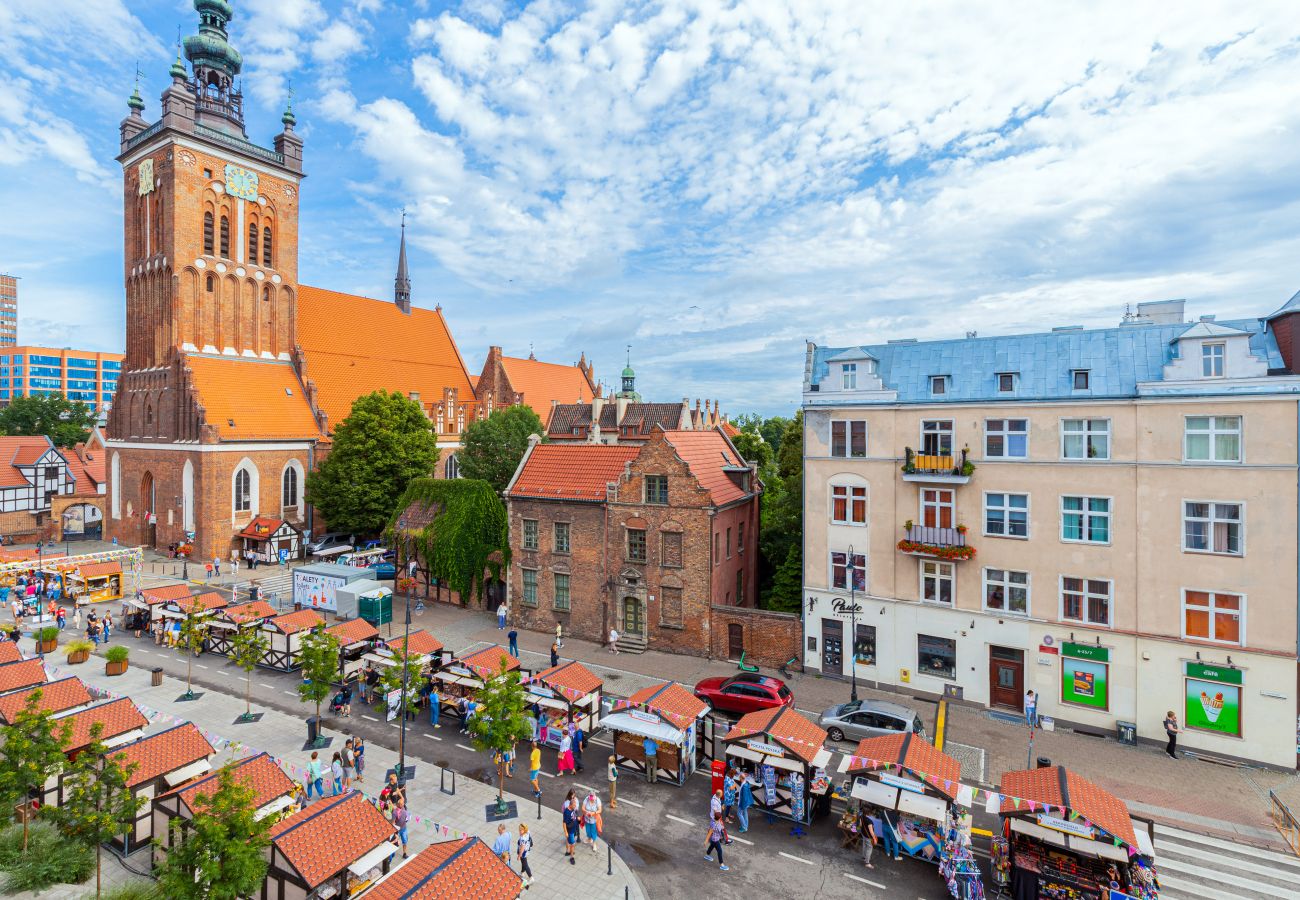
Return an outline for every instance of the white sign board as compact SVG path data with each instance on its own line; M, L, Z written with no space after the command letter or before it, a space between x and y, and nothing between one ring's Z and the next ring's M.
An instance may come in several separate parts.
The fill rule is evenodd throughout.
M1058 817L1040 813L1037 817L1038 824L1043 827L1085 838L1091 838L1094 832L1092 828L1080 822L1072 822Z
M921 782L885 773L882 773L879 777L880 781L886 784L914 793L924 793L924 786Z
M336 589L346 583L343 577L335 575L325 575L299 571L294 571L293 590L293 602L303 608L318 610L337 611Z

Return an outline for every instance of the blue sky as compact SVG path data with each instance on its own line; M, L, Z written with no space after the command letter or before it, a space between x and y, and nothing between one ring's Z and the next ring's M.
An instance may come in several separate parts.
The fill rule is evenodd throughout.
M1117 322L1125 303L1185 296L1191 314L1263 315L1300 289L1300 21L1290 3L1101 3L1045 8L1038 4L864 3L859 0L713 0L396 3L391 0L233 0L232 42L243 54L249 138L270 144L291 78L306 157L299 270L305 284L390 298L400 208L408 208L416 304L441 304L470 367L477 372L488 345L568 363L585 351L606 383L615 383L628 343L648 398L720 398L725 412L785 412L797 404L805 339L838 344ZM20 275L20 341L120 350L123 331L120 170L113 159L137 60L149 119L156 118L178 25L191 34L197 18L184 0L6 0L0 8L0 270Z

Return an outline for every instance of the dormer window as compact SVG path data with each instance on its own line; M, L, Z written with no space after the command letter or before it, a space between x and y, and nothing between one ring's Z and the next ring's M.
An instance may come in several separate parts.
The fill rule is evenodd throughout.
M948 392L948 376L944 375L935 375L930 377L930 391L932 396L945 396Z
M1204 377L1223 377L1224 373L1226 344L1222 342L1203 342L1201 346L1202 356L1202 371Z
M1015 392L1018 378L1016 373L998 373L997 378L998 392L1002 394L1010 394Z
M1085 369L1072 370L1072 386L1074 391L1086 391L1090 389L1090 371Z
M857 390L857 363L846 363L842 365L842 389L846 391Z

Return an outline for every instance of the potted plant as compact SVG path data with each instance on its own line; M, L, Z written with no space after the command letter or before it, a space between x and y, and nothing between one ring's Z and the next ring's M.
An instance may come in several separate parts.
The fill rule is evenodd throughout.
M958 524L955 529L958 534L963 535L967 534L967 527L963 524Z
M39 629L36 634L36 639L39 645L39 650L41 654L52 652L56 648L59 629L55 626L46 626Z
M107 676L123 675L127 669L128 665L129 648L121 645L114 645L105 652L105 672Z
M68 664L80 664L87 661L94 646L92 642L83 638L79 638L71 641L65 645L65 652Z

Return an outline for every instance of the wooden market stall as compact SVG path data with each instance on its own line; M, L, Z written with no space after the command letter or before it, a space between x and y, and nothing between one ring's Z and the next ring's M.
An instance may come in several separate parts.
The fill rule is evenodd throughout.
M183 600L191 595L190 585L181 582L147 588L140 591L138 597L127 598L126 603L133 611L129 613L127 621L123 623L123 627L138 634L146 630L153 630L162 619L162 607L166 602Z
M97 724L101 729L99 741L110 749L133 741L143 736L150 723L130 699L124 697L95 705L68 710L52 717L56 729L69 726L69 740L63 752L69 759L73 759L92 743L92 731ZM36 797L43 806L61 806L64 795L64 774L60 773L47 781Z
M371 651L379 637L379 630L365 619L355 618L337 623L327 628L325 632L339 638L339 682L345 681L354 674L359 674L365 663L365 655Z
M569 661L547 669L530 679L527 685L528 701L543 711L547 721L546 727L539 728L539 741L553 747L559 747L563 727L571 720L588 736L599 728L603 682L580 662Z
M1125 803L1099 786L1060 766L1005 773L1000 786L1004 846L994 848L995 861L1004 855L1009 863L1011 896L1017 900L1075 897L1085 900L1105 900L1113 889L1131 897L1154 900L1159 893L1150 835L1136 828Z
M155 834L153 829L152 800L167 791L205 774L211 770L210 760L217 753L195 725L186 722L150 735L123 746L111 755L122 767L135 766L127 780L127 787L133 795L145 799L131 828L108 843L125 856L149 845Z
M31 658L8 663L0 664L0 693L6 692L44 683L47 679L42 659L37 658Z
M283 519L265 516L257 516L237 535L241 541L240 558L247 559L250 552L254 554L259 562L270 564L279 564L282 552L285 559L300 559L303 554L302 532Z
M304 609L268 619L262 622L261 627L267 634L269 641L269 647L261 662L262 666L283 671L291 671L298 668L303 636L326 623L314 610Z
M218 787L219 773L214 771L155 797L152 807L152 831L156 838L152 851L152 863L155 870L163 863L171 847L184 840L191 829L190 823L199 807L198 798L204 794L211 794ZM282 813L293 805L294 783L265 751L230 763L229 768L234 779L252 790L251 804L257 821Z
M10 725L24 708L32 694L40 689L41 695L35 709L53 714L79 709L90 704L92 699L84 683L78 677L69 676L57 680L9 692L0 696L0 725ZM9 643L3 643L0 648L14 646Z
M123 595L123 571L120 561L108 561L78 565L70 569L65 569L64 578L65 590L68 597L74 598L78 605L120 600Z
M507 672L518 672L522 675L526 675L521 668L520 661L500 646L494 645L473 652L461 658L452 658L434 672L434 677L443 684L439 690L443 711L457 717L461 716L459 702L461 698L473 698L483 686L485 681L500 674L503 663Z
M754 811L806 824L830 809L830 779L825 768L832 754L825 749L826 731L789 706L775 708L757 711L744 715L723 738L727 761L754 779Z
M389 871L391 857L399 850L395 838L396 827L361 792L355 791L319 800L272 826L269 835L271 842L266 851L268 867L261 895L262 900L311 900L329 898L340 900L360 893Z
M611 731L614 741L614 753L617 765L645 774L647 762L644 741L649 738L657 743L656 766L658 779L682 785L697 766L696 744L699 739L703 721L710 708L688 689L674 681L648 687L617 703L610 714L601 719L600 724Z
M248 628L260 628L263 622L276 616L279 612L266 601L256 600L242 604L231 605L218 609L209 622L209 649L213 652L230 656L234 650L234 637L240 630Z
M517 900L521 895L522 883L520 877L477 836L435 843L393 869L364 894L364 900L424 900L428 898L460 898L471 896L476 900Z

